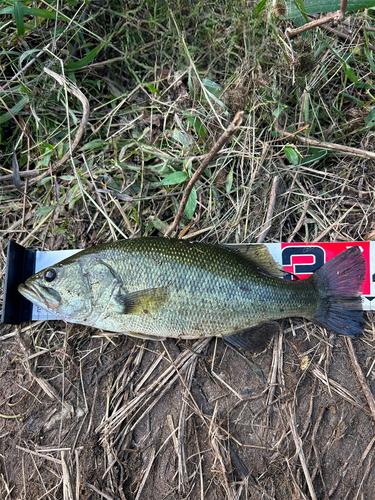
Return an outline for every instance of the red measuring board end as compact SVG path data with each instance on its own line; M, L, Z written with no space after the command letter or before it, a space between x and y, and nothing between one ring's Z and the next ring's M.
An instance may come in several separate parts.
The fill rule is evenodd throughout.
M361 250L366 263L366 278L363 287L362 294L366 295L371 293L370 259L370 242L366 241L358 243L357 242L329 243L281 243L281 250L282 264L284 269L302 279L306 278L325 263L351 246L359 246Z

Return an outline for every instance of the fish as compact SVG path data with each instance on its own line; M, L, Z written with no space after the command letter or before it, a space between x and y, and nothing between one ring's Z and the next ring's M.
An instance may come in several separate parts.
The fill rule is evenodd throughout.
M158 237L143 237L93 246L35 274L18 287L19 292L30 301L65 321L86 325L107 331L122 333L142 339L162 340L168 337L180 339L193 339L207 337L222 337L233 345L258 353L280 328L276 320L293 317L301 317L339 334L354 337L362 333L364 322L360 296L366 273L366 263L359 246L352 246L329 261L307 278L300 280L284 279L286 273L274 262L265 245L255 245L242 252L222 246Z

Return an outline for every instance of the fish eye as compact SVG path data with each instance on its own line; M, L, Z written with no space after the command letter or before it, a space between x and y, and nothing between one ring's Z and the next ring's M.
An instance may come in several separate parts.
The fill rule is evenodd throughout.
M51 282L54 281L57 275L56 271L52 268L48 269L47 269L44 274L44 278L47 282Z

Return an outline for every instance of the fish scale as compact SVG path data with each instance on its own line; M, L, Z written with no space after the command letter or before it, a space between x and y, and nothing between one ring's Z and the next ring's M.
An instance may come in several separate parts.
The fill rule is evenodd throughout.
M358 303L361 284L364 278L365 266L360 250L354 248L341 254L306 280L292 281L280 278L274 262L268 265L270 257L265 258L266 247L259 246L250 256L219 246L162 238L139 238L92 247L80 252L51 268L42 271L30 278L19 289L27 298L66 320L116 332L150 338L194 338L214 336L220 337L243 333L258 325L281 318L301 316L345 334L352 335L358 333L363 319L360 312L354 310ZM347 311L346 321L336 322L343 309Z

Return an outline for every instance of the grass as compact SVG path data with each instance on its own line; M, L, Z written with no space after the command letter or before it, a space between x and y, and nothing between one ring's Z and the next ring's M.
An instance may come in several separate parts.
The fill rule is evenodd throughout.
M164 235L174 220L188 183L238 111L246 110L246 119L210 162L196 182L175 235L194 240L223 243L295 241L348 241L375 238L373 164L375 43L372 10L351 13L343 27L317 28L289 40L284 34L291 22L275 16L272 5L243 1L178 1L172 6L165 1L79 3L72 1L17 5L13 13L0 14L0 221L2 260L0 279L4 283L6 242L11 238L36 249L83 248L91 244L129 237ZM21 330L2 326L0 374L3 395L0 404L0 437L8 447L0 450L0 498L149 498L152 491L160 498L258 498L365 498L373 481L372 405L373 325L371 317L358 351L343 341L324 337L318 328L290 321L268 352L255 359L268 384L252 372L247 362L217 342L200 341L193 345L145 343L57 323L34 324ZM354 421L363 429L356 443ZM367 379L361 378L360 366L366 366Z
M371 101L371 75L368 71L370 32L364 41L364 50L358 46L359 40L332 43L318 31L298 39L293 48L282 39L282 24L262 10L257 17L242 1L231 4L182 3L175 13L163 2L130 6L126 11L112 1L106 8L65 6L61 16L68 18L54 25L53 20L36 18L22 38L14 39L14 27L8 26L2 55L5 90L2 97L4 107L19 117L14 119L4 113L1 128L4 148L3 175L11 173L13 151L21 171L31 170L33 175L28 179L30 201L24 200L25 209L36 212L33 222L49 215L52 232L72 241L77 233L65 213L83 210L90 223L89 236L103 231L112 238L135 234L164 234L177 208L185 183L238 109L247 109L250 118L231 145L225 148L201 178L186 212L185 226L198 214L200 230L206 225L205 239L217 239L210 227L220 231L222 241L252 241L261 225L267 203L257 203L256 193L269 190L273 174L289 175L297 164L311 164L319 160L319 170L329 168L333 158L328 152L278 141L280 128L292 133L308 124L309 134L320 140L358 146L362 138L371 133ZM82 114L82 105L76 95L72 95L44 72L45 66L61 74L86 96L91 108L89 122L79 148L69 154ZM105 205L108 214L122 212L122 229L108 217L103 228L100 218L91 219ZM248 226L250 204L260 207L252 228ZM19 196L7 188L2 195L5 202ZM286 216L291 208L282 205L280 213ZM288 159L286 167L277 163L279 157ZM65 153L71 161L59 164ZM36 57L26 70L18 70ZM347 116L354 106L356 117ZM361 136L356 135L361 120ZM10 54L6 44L14 45ZM38 19L40 32L34 27ZM7 77L18 72L17 78ZM106 191L96 192L95 186Z

